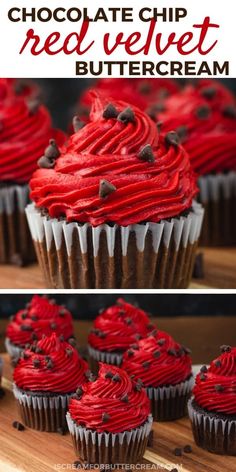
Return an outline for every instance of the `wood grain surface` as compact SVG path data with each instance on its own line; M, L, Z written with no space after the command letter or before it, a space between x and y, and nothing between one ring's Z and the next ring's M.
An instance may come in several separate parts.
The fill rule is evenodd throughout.
M12 369L7 355L3 355L4 363L3 386L6 392L5 396L0 402L0 472L49 472L57 470L73 470L72 465L76 459L69 434L62 436L56 433L43 433L28 429L22 432L18 431L12 427L13 421L20 420L17 410L17 406L12 393ZM152 446L147 449L144 458L147 465L146 470L170 471L174 467L180 472L235 472L235 457L219 456L209 453L197 447L193 440L189 421L187 417L178 421L165 423L155 423L153 428L154 434ZM180 457L176 457L173 452L176 447L182 447L188 444L192 446L192 454L185 453ZM64 469L56 467L63 463Z
M199 251L204 253L204 270L205 274L203 279L194 279L189 287L198 289L205 288L226 288L231 289L236 288L236 248L218 249L220 248L200 248ZM46 287L39 268L37 264L27 267L19 268L19 267L3 265L0 266L0 289L41 289Z

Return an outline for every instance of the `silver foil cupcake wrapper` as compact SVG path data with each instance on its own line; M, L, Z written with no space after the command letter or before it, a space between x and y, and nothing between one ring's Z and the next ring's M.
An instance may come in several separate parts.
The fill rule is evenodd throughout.
M161 400L174 398L177 396L182 396L186 395L191 392L192 389L194 384L194 380L193 376L187 380L176 385L165 387L166 386L160 387L146 387L145 389L150 400L153 400L157 401Z
M93 445L98 444L96 445L100 446L104 440L106 448L111 443L114 447L118 437L119 444L122 445L124 441L127 441L127 444L129 444L133 441L134 442L148 437L150 433L152 426L153 420L152 415L149 415L146 422L141 426L137 428L132 430L119 433L111 433L105 432L99 433L95 431L85 428L76 424L72 419L69 412L68 412L66 416L69 431L71 435L81 442L84 440L87 444L91 439Z
M120 365L122 361L123 355L121 354L108 352L102 351L95 349L89 345L88 346L88 351L90 358L98 362L101 362L114 365Z
M6 338L5 341L5 347L8 353L12 359L17 360L18 360L20 356L22 351L24 349L17 346L12 343L11 342L9 338Z
M200 193L199 195L201 203L205 203L211 201L211 200L216 201L220 200L220 198L230 199L232 196L236 197L236 172L230 172L226 174L220 174L211 175L211 174L204 176L199 177L198 182Z
M214 434L226 435L230 435L232 429L236 427L236 420L224 420L220 418L212 417L199 411L197 411L193 408L192 404L193 396L188 402L188 412L190 420L193 424L197 426L202 424L205 430L208 423L209 427L209 431L212 432L214 431ZM235 435L235 442L236 440L236 433Z
M50 396L38 396L34 394L27 394L19 390L15 384L13 386L13 393L16 399L21 404L28 407L33 407L35 410L38 409L40 410L49 408L52 409L58 409L61 407L64 409L68 407L69 401L73 394L67 395L69 394Z
M18 185L10 185L0 189L0 214L5 213L8 215L12 214L16 208L23 213L29 201L29 188L27 184L22 186Z

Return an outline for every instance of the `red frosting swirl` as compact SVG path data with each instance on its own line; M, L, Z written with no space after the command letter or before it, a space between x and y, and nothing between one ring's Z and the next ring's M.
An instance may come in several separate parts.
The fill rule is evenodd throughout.
M86 381L85 373L88 369L87 362L80 357L76 348L72 347L68 342L59 339L54 332L50 337L45 337L24 351L14 371L14 381L17 387L25 391L38 392L63 393L74 393L79 386Z
M185 148L189 154L193 168L200 175L207 174L213 172L220 172L236 169L236 111L235 100L230 91L226 89L223 85L215 81L204 80L199 82L196 87L189 85L183 90L166 100L164 106L164 111L156 114L156 119L163 122L163 131L177 130L182 138Z
M72 418L76 423L90 429L100 432L119 433L125 431L129 431L142 425L147 419L150 412L150 402L145 392L140 383L137 383L131 380L125 371L115 366L100 363L100 367L98 377L95 381L88 382L82 386L82 393L81 398L77 399L73 398L70 402L69 407L69 411Z
M171 336L165 332L158 330L149 335L147 338L139 340L134 347L130 349L124 354L123 359L122 368L135 379L141 379L145 387L159 387L179 384L184 381L190 376L192 371L191 366L191 359L186 348L183 347L173 340Z
M159 137L156 126L152 120L138 108L133 107L134 119L125 123L116 118L103 118L103 112L107 105L101 98L95 97L91 114L91 122L71 136L66 149L57 160L54 169L41 169L35 172L30 182L32 198L38 207L46 208L51 218L65 217L67 221L90 222L94 227L107 222L111 222L125 226L145 221L158 222L163 219L176 216L191 207L193 198L197 192L195 178L190 167L188 156L181 146L168 143L164 136ZM116 189L104 198L99 193L100 185L103 180L107 181ZM115 107L119 113L130 106L123 102L114 102ZM151 148L151 157L147 154L143 157L140 153L148 144Z
M32 101L26 101L26 98L31 99L34 97L29 94L17 95L14 89L14 82L4 79L0 79L0 180L6 182L27 183L33 172L37 167L37 161L41 156L50 139L55 138L60 145L65 141L65 137L63 133L52 128L52 124L50 116L46 108L32 103Z
M30 343L35 339L39 339L44 335L50 336L54 331L58 336L63 335L65 339L69 339L73 334L72 314L67 309L60 305L56 305L54 301L42 296L34 295L30 303L26 307L26 308L19 311L14 315L12 320L8 325L6 332L6 335L13 344L23 347L28 343Z
M95 319L94 324L88 339L89 344L94 348L102 351L115 352L124 352L131 344L135 342L138 336L146 336L147 334L153 327L150 323L148 316L144 311L134 306L120 298L117 300L117 304L106 309Z
M197 404L208 411L232 415L236 415L236 348L230 348L229 346L225 346L226 351L222 353L219 357L211 362L209 368L203 367L197 376L195 385L193 391L194 396Z

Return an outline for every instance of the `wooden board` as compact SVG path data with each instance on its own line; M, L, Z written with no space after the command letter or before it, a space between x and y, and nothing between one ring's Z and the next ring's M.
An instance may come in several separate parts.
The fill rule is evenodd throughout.
M204 253L204 267L205 275L203 279L193 279L193 280L189 288L199 289L208 288L226 288L231 289L236 288L236 248L223 249L215 248L200 248L199 251ZM20 268L7 265L0 265L0 289L39 289L46 288L38 265L35 264L28 267Z
M76 460L69 434L62 436L55 433L43 433L28 429L23 432L18 431L12 427L12 422L19 418L17 412L16 403L11 392L12 384L12 372L7 355L4 356L5 369L4 367L3 385L6 391L6 396L0 402L0 471L9 472L49 472L57 470L72 470L71 465ZM154 423L154 435L153 446L146 450L144 458L146 463L153 468L145 470L153 470L155 464L157 470L166 471L176 467L179 472L235 472L235 457L220 456L209 453L197 447L193 440L189 422L187 417L178 421L165 423ZM193 452L190 454L185 454L181 457L175 457L173 450L177 447L182 447L187 444L191 444ZM56 468L56 464L68 464L67 469Z

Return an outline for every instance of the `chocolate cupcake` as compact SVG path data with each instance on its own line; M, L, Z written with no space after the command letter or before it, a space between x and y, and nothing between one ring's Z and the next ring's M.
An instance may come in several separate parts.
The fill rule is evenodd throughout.
M186 414L186 408L193 382L191 359L189 355L189 350L175 342L171 336L164 331L156 330L147 337L140 340L124 354L123 358L122 367L134 380L140 379L144 387L151 402L151 410L155 421L162 421L175 420L182 417Z
M144 454L152 424L152 417L150 413L150 403L145 392L140 383L136 383L129 378L126 372L116 366L109 366L101 362L98 377L91 376L88 382L83 385L76 398L71 399L67 416L68 425L76 454L83 463L94 464L134 464L140 461Z
M203 214L202 208L194 202L194 197L198 192L187 154L178 143L177 135L173 132L160 136L155 124L144 112L123 102L110 103L95 95L89 123L84 126L78 119L74 120L76 132L70 138L67 146L49 170L47 157L41 160L41 168L36 172L31 180L31 196L34 203L27 208L27 214L32 236L36 247L39 260L49 287L62 288L183 288L188 286L192 272L192 266L200 232Z
M34 91L29 88L20 93L16 89L17 82L6 79L0 79L0 112L1 116L0 135L0 264L10 263L20 265L36 260L25 215L25 208L29 201L29 195L28 182L37 165L37 161L51 138L56 138L58 142L62 144L64 140L64 134L53 129L50 116L46 108L40 105Z
M64 306L55 304L55 301L44 296L34 295L30 303L27 304L25 308L19 311L11 317L11 320L7 327L5 344L7 351L12 358L16 360L20 355L22 351L26 348L28 344L32 344L33 341L41 339L43 335L50 336L54 331L58 336L62 335L66 341L73 337L73 328L72 315Z
M211 362L209 367L203 366L199 374L197 375L195 385L193 389L193 397L189 400L188 405L189 416L191 421L194 438L197 445L213 453L227 455L236 455L236 349L225 345L221 347L222 354L218 358Z
M42 431L56 432L60 428L66 428L66 413L68 409L68 402L71 397L86 379L85 373L88 369L87 362L80 357L76 349L53 333L50 337L44 337L23 352L14 371L14 382L13 391L19 407L19 411L23 422L28 427Z
M176 130L182 143L189 154L192 166L198 177L198 184L200 189L199 198L205 209L205 214L201 241L201 245L214 246L236 245L236 224L234 216L236 201L236 105L235 98L227 88L215 80L201 80L194 85L188 85L183 90L166 100L164 104L165 111L156 113L155 119L163 122L163 131L167 132L173 129Z
M151 324L147 314L139 308L127 302L121 298L119 298L115 305L103 310L95 320L88 338L88 349L92 366L95 370L97 366L97 362L101 361L106 363L119 365L122 361L123 353L140 337L144 337L153 329L153 325Z

